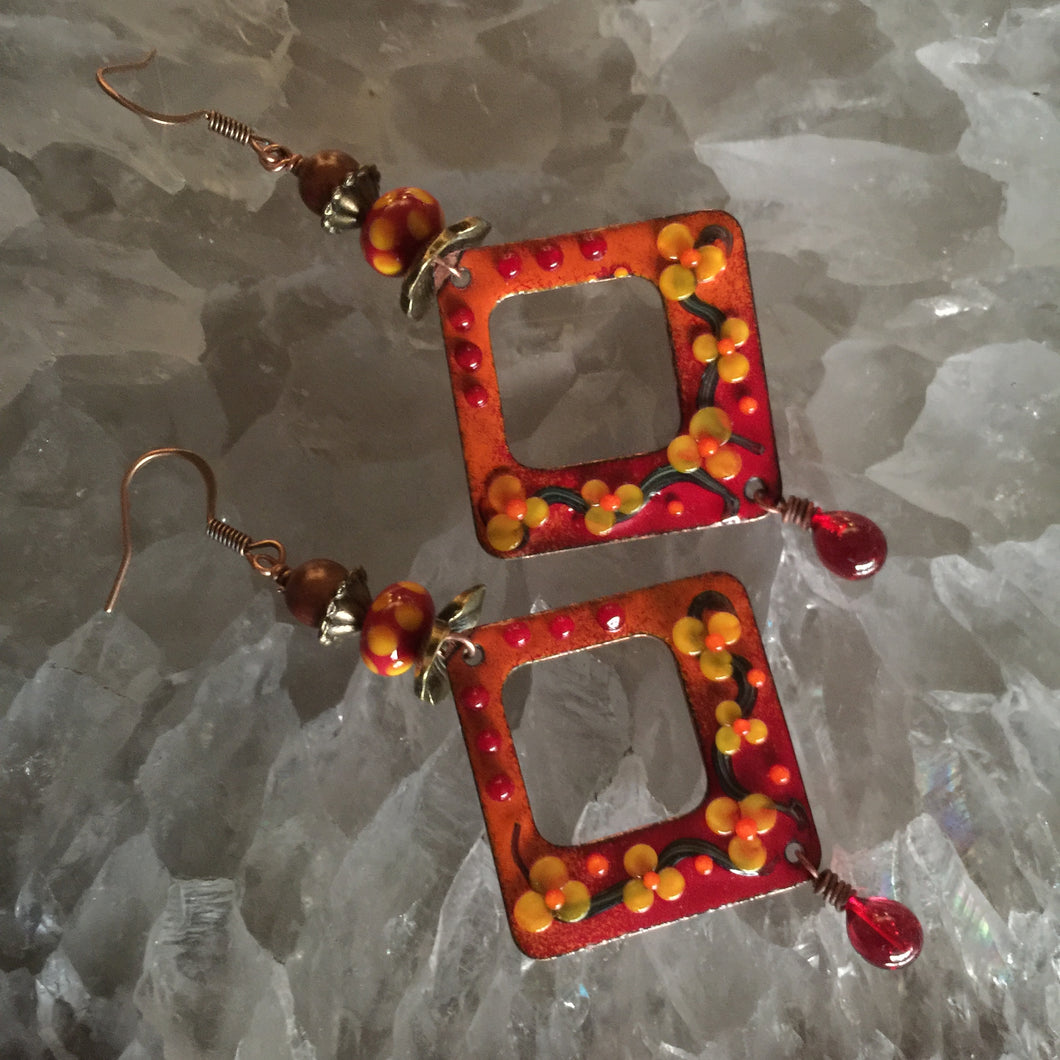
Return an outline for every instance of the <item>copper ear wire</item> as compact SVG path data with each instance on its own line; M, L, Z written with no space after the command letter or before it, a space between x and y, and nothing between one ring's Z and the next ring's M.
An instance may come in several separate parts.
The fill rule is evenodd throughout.
M130 522L130 483L138 471L147 464L159 458L171 456L179 457L191 463L198 471L206 487L206 535L243 555L254 570L282 584L284 576L288 571L285 547L279 542L271 539L257 540L217 518L215 513L217 493L216 479L210 466L199 454L182 448L166 447L151 450L141 455L127 470L122 480L120 489L123 554L119 569L105 605L105 612L112 612L131 561L133 549Z
M214 110L198 110L182 114L168 114L148 109L124 96L109 84L106 78L109 74L144 69L156 55L156 50L152 48L143 59L137 61L100 67L95 76L101 89L112 99L127 109L146 119L162 125L179 125L205 119L210 130L238 143L248 145L256 154L261 165L269 172L279 172L295 169L303 160L301 156L257 133L245 124Z

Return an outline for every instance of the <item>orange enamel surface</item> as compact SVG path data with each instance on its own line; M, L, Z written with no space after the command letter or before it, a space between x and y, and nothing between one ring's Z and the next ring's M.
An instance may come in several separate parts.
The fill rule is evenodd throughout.
M491 545L485 528L497 511L488 497L491 482L500 475L515 475L528 498L550 486L578 493L589 480L599 479L614 488L623 483L640 484L650 472L668 464L666 449L557 468L528 467L515 460L508 445L489 326L491 310L502 298L585 283L611 281L625 275L639 276L656 285L673 260L662 255L656 241L666 226L678 224L697 234L711 225L721 225L732 235L733 245L724 269L708 282L696 285L695 296L743 323L747 331L738 356L746 357L749 367L746 379L718 383L713 401L736 425L738 434L763 451L739 448L740 464L737 475L723 484L732 493L736 519L751 520L765 513L743 495L747 479L759 478L770 495L780 495L781 487L762 356L742 230L731 216L718 210L702 212L505 245L473 248L462 253L460 264L470 274L470 283L461 289L446 283L439 292L438 300L478 539L490 554L507 557L554 551L607 540L618 540L712 525L729 516L722 498L689 480L679 481L649 498L642 509L608 529L603 537L586 526L584 515L557 501L543 525L527 529L522 545L501 551ZM692 346L712 329L679 301L660 297L667 323L681 418L678 434L687 433L705 371L717 371L717 365L703 363L705 341L699 343L699 360ZM759 409L754 418L739 414L739 402L749 396ZM470 360L460 352L470 343L480 354ZM520 267L513 272L510 263L517 259Z
M741 691L736 678L709 680L701 675L699 658L679 652L672 641L673 628L685 616L704 621L719 608L715 597L708 600L701 614L688 616L691 604L704 592L722 593L730 601L742 635L733 650L750 667L768 674L768 664L745 590L731 575L713 573L477 628L468 634L482 649L482 662L470 666L459 652L449 661L449 674L513 936L520 949L531 957L546 958L805 882L805 872L783 859L784 846L796 836L811 860L819 858L820 848L784 718L771 679L758 690L752 716L767 725L769 737L760 747L746 744L719 767L713 748L721 723L716 715L720 704L734 701ZM515 667L639 635L651 635L666 643L673 655L709 779L703 802L685 815L574 847L549 843L536 827L503 703L504 680ZM737 876L715 858L699 861L689 856L675 864L651 865L642 845L661 855L670 842L692 838L711 843L725 856L731 837L721 838L707 827L705 808L724 791L718 768L730 769L743 789L764 796L745 805L746 816L765 821L771 799L797 802L805 811L804 819L779 811L770 830L752 841L763 846L770 871L759 876ZM547 890L576 882L594 896L639 880L630 892L643 898L639 877L646 871L658 872L661 901L624 903L567 923L559 916L543 926L538 901L522 897L537 887ZM777 787L778 766L789 775L781 791ZM620 621L602 623L600 615L620 616ZM735 720L731 707L724 707L720 716ZM479 741L486 730L492 735L488 744Z

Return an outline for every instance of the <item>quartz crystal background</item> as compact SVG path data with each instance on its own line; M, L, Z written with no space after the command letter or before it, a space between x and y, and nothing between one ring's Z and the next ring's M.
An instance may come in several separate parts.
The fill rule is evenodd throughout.
M1060 321L1060 7L984 0L729 0L203 1L5 0L0 11L0 344L0 1057L11 1058L651 1057L656 1058L1052 1058L1060 1048L1060 709ZM804 887L546 963L525 960L510 939L453 707L418 704L409 680L369 676L351 645L327 651L287 620L265 581L202 535L203 486L184 463L152 464L134 489L135 559L115 615L100 611L120 557L117 483L136 454L165 443L200 450L218 470L221 514L256 535L283 539L293 563L319 554L366 567L373 590L411 576L441 601L482 581L489 621L719 568L736 574L754 601L829 863L863 888L910 904L926 927L920 962L896 974L866 966L847 945L842 918ZM162 130L108 101L92 81L97 65L134 59L155 45L159 61L114 82L148 106L179 111L215 106L302 153L332 145L380 166L384 188L411 183L433 191L451 219L479 213L502 242L704 208L728 208L746 229L786 490L873 515L889 533L891 557L872 584L843 585L817 566L808 536L769 520L503 563L475 545L438 322L403 319L395 283L368 270L355 235L325 237L287 178L266 175L249 151L195 126ZM673 666L654 653L632 665L599 652L531 670L514 712L536 812L567 836L599 835L675 811L698 794ZM666 356L641 364L642 311L583 299L581 319L517 318L505 394L526 446L625 453L675 433Z

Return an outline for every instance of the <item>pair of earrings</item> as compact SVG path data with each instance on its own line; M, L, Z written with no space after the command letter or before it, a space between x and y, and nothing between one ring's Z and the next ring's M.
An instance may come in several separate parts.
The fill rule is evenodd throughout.
M373 673L393 677L414 668L416 693L433 704L452 688L485 819L511 932L520 949L532 957L548 957L804 882L846 913L849 938L861 956L882 967L900 967L915 959L922 945L921 927L909 909L887 898L862 898L828 870L816 869L821 850L790 739L746 592L733 577L716 572L487 626L477 625L485 590L475 585L438 610L424 586L398 581L373 598L364 571L321 558L290 568L281 542L248 536L216 518L216 482L207 462L189 450L165 448L144 453L127 471L121 487L123 560L105 609L113 609L131 558L129 488L133 476L149 462L172 455L194 464L207 486L207 532L276 583L292 615L330 644L359 633L361 658ZM379 171L336 151L304 158L214 111L169 116L146 110L117 93L105 80L108 73L145 66L143 62L102 68L96 76L107 94L144 117L170 125L204 118L211 129L252 147L266 169L295 173L303 199L331 232L359 226L365 258L381 274L403 276L402 306L413 316L422 315L432 295L438 298L478 537L485 550L503 558L558 550L596 542L753 519L770 512L811 530L823 563L845 578L868 577L882 566L887 546L876 524L850 512L823 513L808 501L781 497L779 471L742 232L726 213L704 212L514 244L478 248L490 226L476 217L446 227L436 199L419 189L403 187L379 196ZM674 655L706 767L709 793L700 807L677 818L577 847L551 845L535 825L503 704L503 681L516 666L646 634L663 641ZM509 295L637 275L655 283L664 301L684 429L663 451L551 470L530 469L515 461L506 442L488 326L493 306Z

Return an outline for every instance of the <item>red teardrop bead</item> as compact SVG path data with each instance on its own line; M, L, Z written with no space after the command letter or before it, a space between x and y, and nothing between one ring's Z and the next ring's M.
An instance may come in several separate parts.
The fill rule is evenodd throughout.
M884 534L876 524L865 516L850 511L818 511L812 518L812 536L819 557L823 565L833 573L845 579L855 580L872 576L883 566L887 553L887 543Z
M853 947L866 961L880 968L899 968L909 964L919 956L923 943L923 932L919 920L907 907L896 901L879 896L864 898L854 895L847 902L845 906L848 936Z

